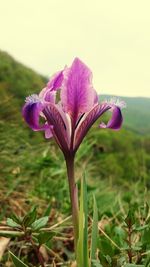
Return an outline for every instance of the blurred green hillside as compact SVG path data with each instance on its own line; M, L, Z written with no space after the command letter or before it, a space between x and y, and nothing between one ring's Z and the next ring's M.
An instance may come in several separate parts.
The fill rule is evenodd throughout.
M122 98L126 101L127 105L127 109L126 109L124 114L125 116L125 125L126 125L131 129L141 133L150 133L150 98L144 98L140 97L138 98Z
M26 96L32 93L33 92L38 92L40 88L45 84L46 78L38 74L32 70L19 63L9 55L5 52L0 51L0 118L1 120L5 119L10 120L18 120L18 117L20 117L20 110Z
M45 140L42 132L34 132L28 128L21 116L21 110L25 97L34 92L38 92L44 85L47 79L14 60L11 56L4 52L0 52L0 150L1 152L0 201L5 204L1 206L1 216L6 215L11 207L15 208L13 200L17 198L25 199L24 203L25 205L27 198L29 203L35 200L40 206L41 201L57 200L57 208L67 212L70 207L68 196L68 188L66 176L65 164L61 153L53 140L49 141ZM100 213L106 212L111 213L113 209L117 210L120 202L120 195L123 203L132 201L138 203L145 193L150 187L150 139L149 135L150 123L150 99L138 98L125 98L127 105L127 109L123 111L125 123L123 129L117 133L110 130L101 130L95 125L85 139L79 150L76 160L76 175L77 179L81 177L82 173L86 168L89 192L95 192L97 197L98 205L101 205Z

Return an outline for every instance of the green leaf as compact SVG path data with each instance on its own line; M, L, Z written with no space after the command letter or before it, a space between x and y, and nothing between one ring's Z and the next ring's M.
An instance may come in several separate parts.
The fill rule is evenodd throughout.
M148 223L147 225L146 223L145 225L141 226L135 228L136 231L141 231L149 227Z
M145 267L149 267L150 265L150 255L147 255L147 257L145 263Z
M92 260L91 263L91 267L103 267L98 260Z
M96 201L95 196L93 196L94 203L93 208L93 219L92 228L91 243L91 254L90 256L91 260L95 260L96 258L97 243L98 231L98 213Z
M25 227L29 227L36 219L37 215L36 207L34 207L33 210L26 215L23 220L22 223Z
M81 186L80 201L79 220L79 237L77 247L77 263L78 267L89 267L88 250L88 219L87 200L87 188L85 178L85 176L84 176L81 181Z
M47 208L44 214L44 216L49 216L50 215L51 207L51 203L50 203Z
M149 224L150 224L150 216L148 216L146 220L146 223Z
M145 229L142 236L142 244L150 246L149 245L150 241L149 243L150 238L149 240L150 232L150 228L149 227Z
M43 217L33 222L31 226L33 230L38 230L45 226L47 224L49 217L50 216L47 216Z
M131 264L129 264L129 263L124 266L125 267L144 267L144 265Z
M7 218L7 225L13 228L17 228L21 226L12 219L11 218Z
M110 256L108 255L105 256L107 263L108 261L109 266L111 266L112 260Z
M130 227L134 225L135 223L135 218L134 214L135 212L133 207L130 207L127 217L125 218L125 222L128 227Z
M133 251L141 251L142 247L141 249L141 246L132 246Z
M149 208L150 210L148 203L146 201L145 208L145 217L147 218L149 214Z
M53 232L42 232L38 235L38 239L39 245L45 244L47 242L54 237L52 236L55 236L55 233Z
M107 240L105 236L100 236L99 241L99 248L101 252L101 254L105 255L109 255L111 257L115 256L114 255L114 251L111 243L108 239Z
M9 252L10 254L13 262L16 267L29 267L25 264L18 258L10 251Z
M21 224L21 220L16 214L12 213L11 215L11 219L16 222L16 223Z

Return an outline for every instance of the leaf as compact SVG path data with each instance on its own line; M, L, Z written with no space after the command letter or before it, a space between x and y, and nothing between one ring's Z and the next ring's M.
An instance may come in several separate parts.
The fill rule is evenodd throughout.
M77 266L82 267L89 267L88 250L88 220L87 201L87 189L86 185L85 176L84 176L81 181L81 186L80 201L79 220L79 237L77 247Z
M103 267L98 260L92 260L91 263L91 267Z
M16 214L12 213L11 215L11 219L16 222L16 223L21 224L21 220Z
M141 251L142 247L141 249L141 246L132 246L133 251Z
M145 263L145 267L149 267L150 265L150 255L147 255L147 257Z
M18 258L10 251L9 252L10 254L13 262L16 267L29 267L25 264Z
M105 257L109 265L111 266L112 260L110 256L108 255L105 256Z
M50 214L51 208L51 204L49 204L44 214L44 216L49 216Z
M149 239L150 233L150 228L149 227L145 229L143 234L142 237L142 244L144 245L148 245L149 247L149 243L150 237Z
M114 255L114 251L111 243L108 239L107 240L105 236L101 236L99 240L99 248L101 252L101 254L105 255L109 255L111 257L115 256Z
M119 267L123 267L126 261L126 255L123 255L118 258L117 259L117 263Z
M148 216L146 220L146 223L149 224L150 224L150 216Z
M36 219L37 213L36 208L35 206L31 212L30 212L24 217L23 222L22 222L25 227L29 227Z
M13 228L17 228L21 226L12 219L11 218L7 218L7 225Z
M130 227L135 224L135 219L134 212L135 214L134 209L133 207L130 207L127 217L125 218L125 222L128 227Z
M144 265L131 264L127 263L129 264L124 265L124 267L144 267Z
M48 221L49 217L50 216L47 216L43 217L33 222L31 226L33 230L38 230L46 225Z
M40 247L43 243L44 244L49 241L49 240L53 238L54 235L55 237L55 233L53 232L41 232L38 236L38 240Z
M98 231L98 213L96 201L95 196L93 196L94 203L93 208L93 219L92 228L91 243L91 254L90 256L91 260L97 259L96 258L97 243Z
M145 217L147 218L149 214L149 208L150 210L148 203L146 201L145 208Z
M134 230L139 231L141 231L149 227L149 226L150 225L146 224L142 226L140 226L135 228Z

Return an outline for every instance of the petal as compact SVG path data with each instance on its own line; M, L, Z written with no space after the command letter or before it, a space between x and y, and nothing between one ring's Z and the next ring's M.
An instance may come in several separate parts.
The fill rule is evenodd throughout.
M61 102L58 102L56 106L59 112L60 113L65 125L66 129L66 133L68 141L68 145L70 145L71 133L71 119L69 115L70 114L68 114L64 112L62 107Z
M26 103L23 108L22 113L25 120L32 130L36 131L40 131L45 130L45 137L48 138L52 137L52 135L51 126L47 124L47 122L42 125L39 122L40 116L42 116L46 121L46 119L43 113L42 112L44 109L46 105L45 103L41 102L39 96L37 95L33 95L26 98Z
M61 92L61 99L64 110L66 112L75 120L77 120L79 115L86 112L90 111L90 110L97 101L97 95L92 85L92 74L89 68L82 62L77 58L73 61L73 62L71 67L65 70L64 73L64 81L63 86Z
M45 125L40 125L39 120L40 114L42 111L44 107L42 103L40 102L33 103L31 102L27 102L24 106L22 112L23 116L25 120L32 130L36 131L43 130L44 130L48 127L44 124Z
M102 103L104 104L99 104L94 107L88 114L84 115L78 126L76 130L75 138L75 142L74 147L75 151L76 151L84 138L88 131L97 119L101 116L108 110L111 109L111 106L106 103Z
M49 128L45 130L45 138L48 139L52 138L53 136L53 134L51 128L49 126Z
M56 90L60 89L61 86L63 81L63 71L60 71L58 72L52 76L49 82L48 82L46 87L42 89L42 90L39 95L40 99L41 99L48 102L55 103L56 95Z
M123 119L122 115L121 110L118 106L113 106L115 107L111 108L112 112L112 116L110 120L108 121L107 125L103 123L100 124L100 128L109 128L115 130L119 130L121 127L123 120Z
M51 90L51 91L55 91L61 88L64 76L63 78L63 71L60 71L58 72L52 76L50 80L47 84L47 88Z
M105 112L109 110L112 112L112 116L107 125L102 122L100 125L100 128L109 128L115 130L119 130L122 124L123 120L122 114L121 112L121 108L113 103L113 104L109 102L104 102L101 104L99 104L94 107L85 117L84 115L78 126L76 130L75 139L75 143L74 147L75 151L76 151L84 138L88 131L97 119L102 116Z
M56 93L55 91L52 91L46 87L44 88L43 88L39 95L39 97L40 99L48 102L55 103Z
M51 128L54 138L55 136L56 141L64 153L69 150L69 141L67 133L67 129L65 123L61 114L60 109L57 108L57 106L51 103L49 103L49 104L43 111L44 114L46 118L49 125L51 125L52 128Z

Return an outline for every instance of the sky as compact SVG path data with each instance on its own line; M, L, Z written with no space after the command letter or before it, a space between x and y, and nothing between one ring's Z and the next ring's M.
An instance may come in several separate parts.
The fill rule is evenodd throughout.
M74 57L78 57L90 67L93 73L93 83L96 90L102 94L106 94L128 96L141 96L150 97L150 0L144 0L75 0L0 0L0 49L6 51L22 63L32 68L42 74L49 76L61 69L66 65L70 65Z

